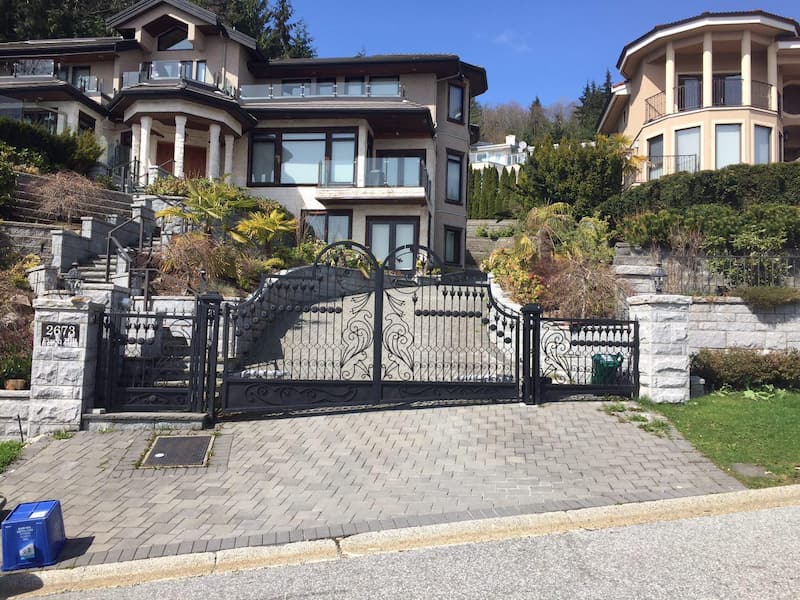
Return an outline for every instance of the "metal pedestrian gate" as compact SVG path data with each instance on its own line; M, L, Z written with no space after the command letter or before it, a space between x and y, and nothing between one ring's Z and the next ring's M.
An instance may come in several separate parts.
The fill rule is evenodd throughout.
M496 303L482 273L437 274L439 267L433 254L424 247L406 246L396 249L381 265L367 248L354 242L339 242L324 248L313 265L266 280L250 300L225 307L222 338L224 361L221 396L223 412L252 412L333 406L367 406L429 401L484 399L519 399L520 371L520 315ZM410 266L409 271L390 271L385 264Z

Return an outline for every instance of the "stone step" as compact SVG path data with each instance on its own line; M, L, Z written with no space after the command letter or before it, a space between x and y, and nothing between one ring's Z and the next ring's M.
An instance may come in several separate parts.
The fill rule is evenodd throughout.
M129 430L150 430L169 429L200 430L211 426L206 413L175 412L140 412L96 413L92 412L82 415L82 429L90 431Z

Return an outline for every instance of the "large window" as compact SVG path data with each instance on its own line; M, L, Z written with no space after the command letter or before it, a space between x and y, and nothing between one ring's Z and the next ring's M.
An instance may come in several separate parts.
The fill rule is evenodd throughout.
M754 164L766 164L770 163L771 132L772 132L771 128L763 126L756 125L754 129Z
M663 135L658 135L648 140L648 181L652 181L660 178L664 173L664 152Z
M258 184L270 184L275 183L276 136L273 134L263 134L259 133L252 136L251 141L251 168L250 177L251 183Z
M302 220L305 228L304 233L329 243L351 239L351 234L352 212L348 211L304 211L302 214Z
M158 37L158 51L179 50L189 50L193 49L191 43L188 39L187 30L181 27L175 27Z
M463 231L457 228L453 228L445 226L444 231L445 235L444 258L445 263L450 264L461 264L461 242L463 235Z
M464 89L462 86L454 84L449 84L448 111L448 119L460 123L464 123Z
M447 156L446 191L446 201L453 203L462 203L462 186L463 154L457 153L453 151L448 151Z
M256 132L251 135L250 168L249 185L306 185L329 184L352 185L354 180L356 149L356 133L352 131L298 131Z
M393 252L401 247L418 243L419 218L391 217L367 217L367 244L376 258L388 268L394 270L411 270L415 268L415 255L409 248L398 252Z
M693 127L676 131L676 159L675 171L679 172L683 171L693 173L699 169L700 144L701 137L700 127Z
M729 165L740 163L741 152L740 148L741 128L740 124L722 124L716 126L715 144L716 160L715 168L719 169Z

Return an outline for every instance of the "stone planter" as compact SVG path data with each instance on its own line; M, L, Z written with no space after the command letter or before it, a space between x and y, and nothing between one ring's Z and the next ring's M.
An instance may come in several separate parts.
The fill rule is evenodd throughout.
M20 390L24 390L28 389L27 380L23 379L7 379L5 382L5 390L12 391Z

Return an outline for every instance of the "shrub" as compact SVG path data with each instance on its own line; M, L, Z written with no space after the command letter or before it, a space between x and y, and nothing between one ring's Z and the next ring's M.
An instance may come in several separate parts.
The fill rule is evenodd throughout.
M150 194L170 196L181 196L185 197L189 195L190 191L189 186L189 180L178 178L170 176L161 177L146 187L146 193Z
M800 289L784 287L755 286L753 287L744 287L733 289L730 294L740 298L750 307L756 309L768 309L783 305L792 304L800 302Z
M483 270L492 272L501 287L508 292L514 300L522 304L537 302L543 291L542 280L533 271L533 264L534 250L530 240L524 237L515 241L515 246L497 249L480 265Z
M12 379L23 379L30 383L31 366L32 362L32 351L24 352L4 353L0 355L0 385L4 385L5 381Z
M792 389L800 389L800 351L792 350L785 352L772 352L764 354L756 350L740 348L733 348L726 350L712 350L704 349L692 358L691 373L705 379L707 384L713 388L727 386L738 390L762 387L768 385Z
M68 131L58 135L51 134L45 129L39 126L14 120L4 117L0 117L0 140L20 150L27 149L41 155L48 165L58 168L65 168L77 171L85 174L96 162L102 152L102 148L91 131L76 135Z
M16 185L16 176L11 165L0 158L0 208L9 204L12 202L12 194Z
M33 150L26 148L16 148L0 141L0 162L4 162L10 165L14 170L34 174L38 174L47 170L46 162L42 154Z
M53 175L47 177L37 191L43 198L38 209L45 216L65 222L70 222L75 219L86 214L87 204L87 197L96 196L103 188L87 178L77 173L68 171L61 171Z
M565 317L587 318L612 317L616 313L619 299L624 296L624 291L610 266L590 260L576 260L569 259L557 261L558 266L553 275L545 281L545 289L541 299L541 305L550 314Z

